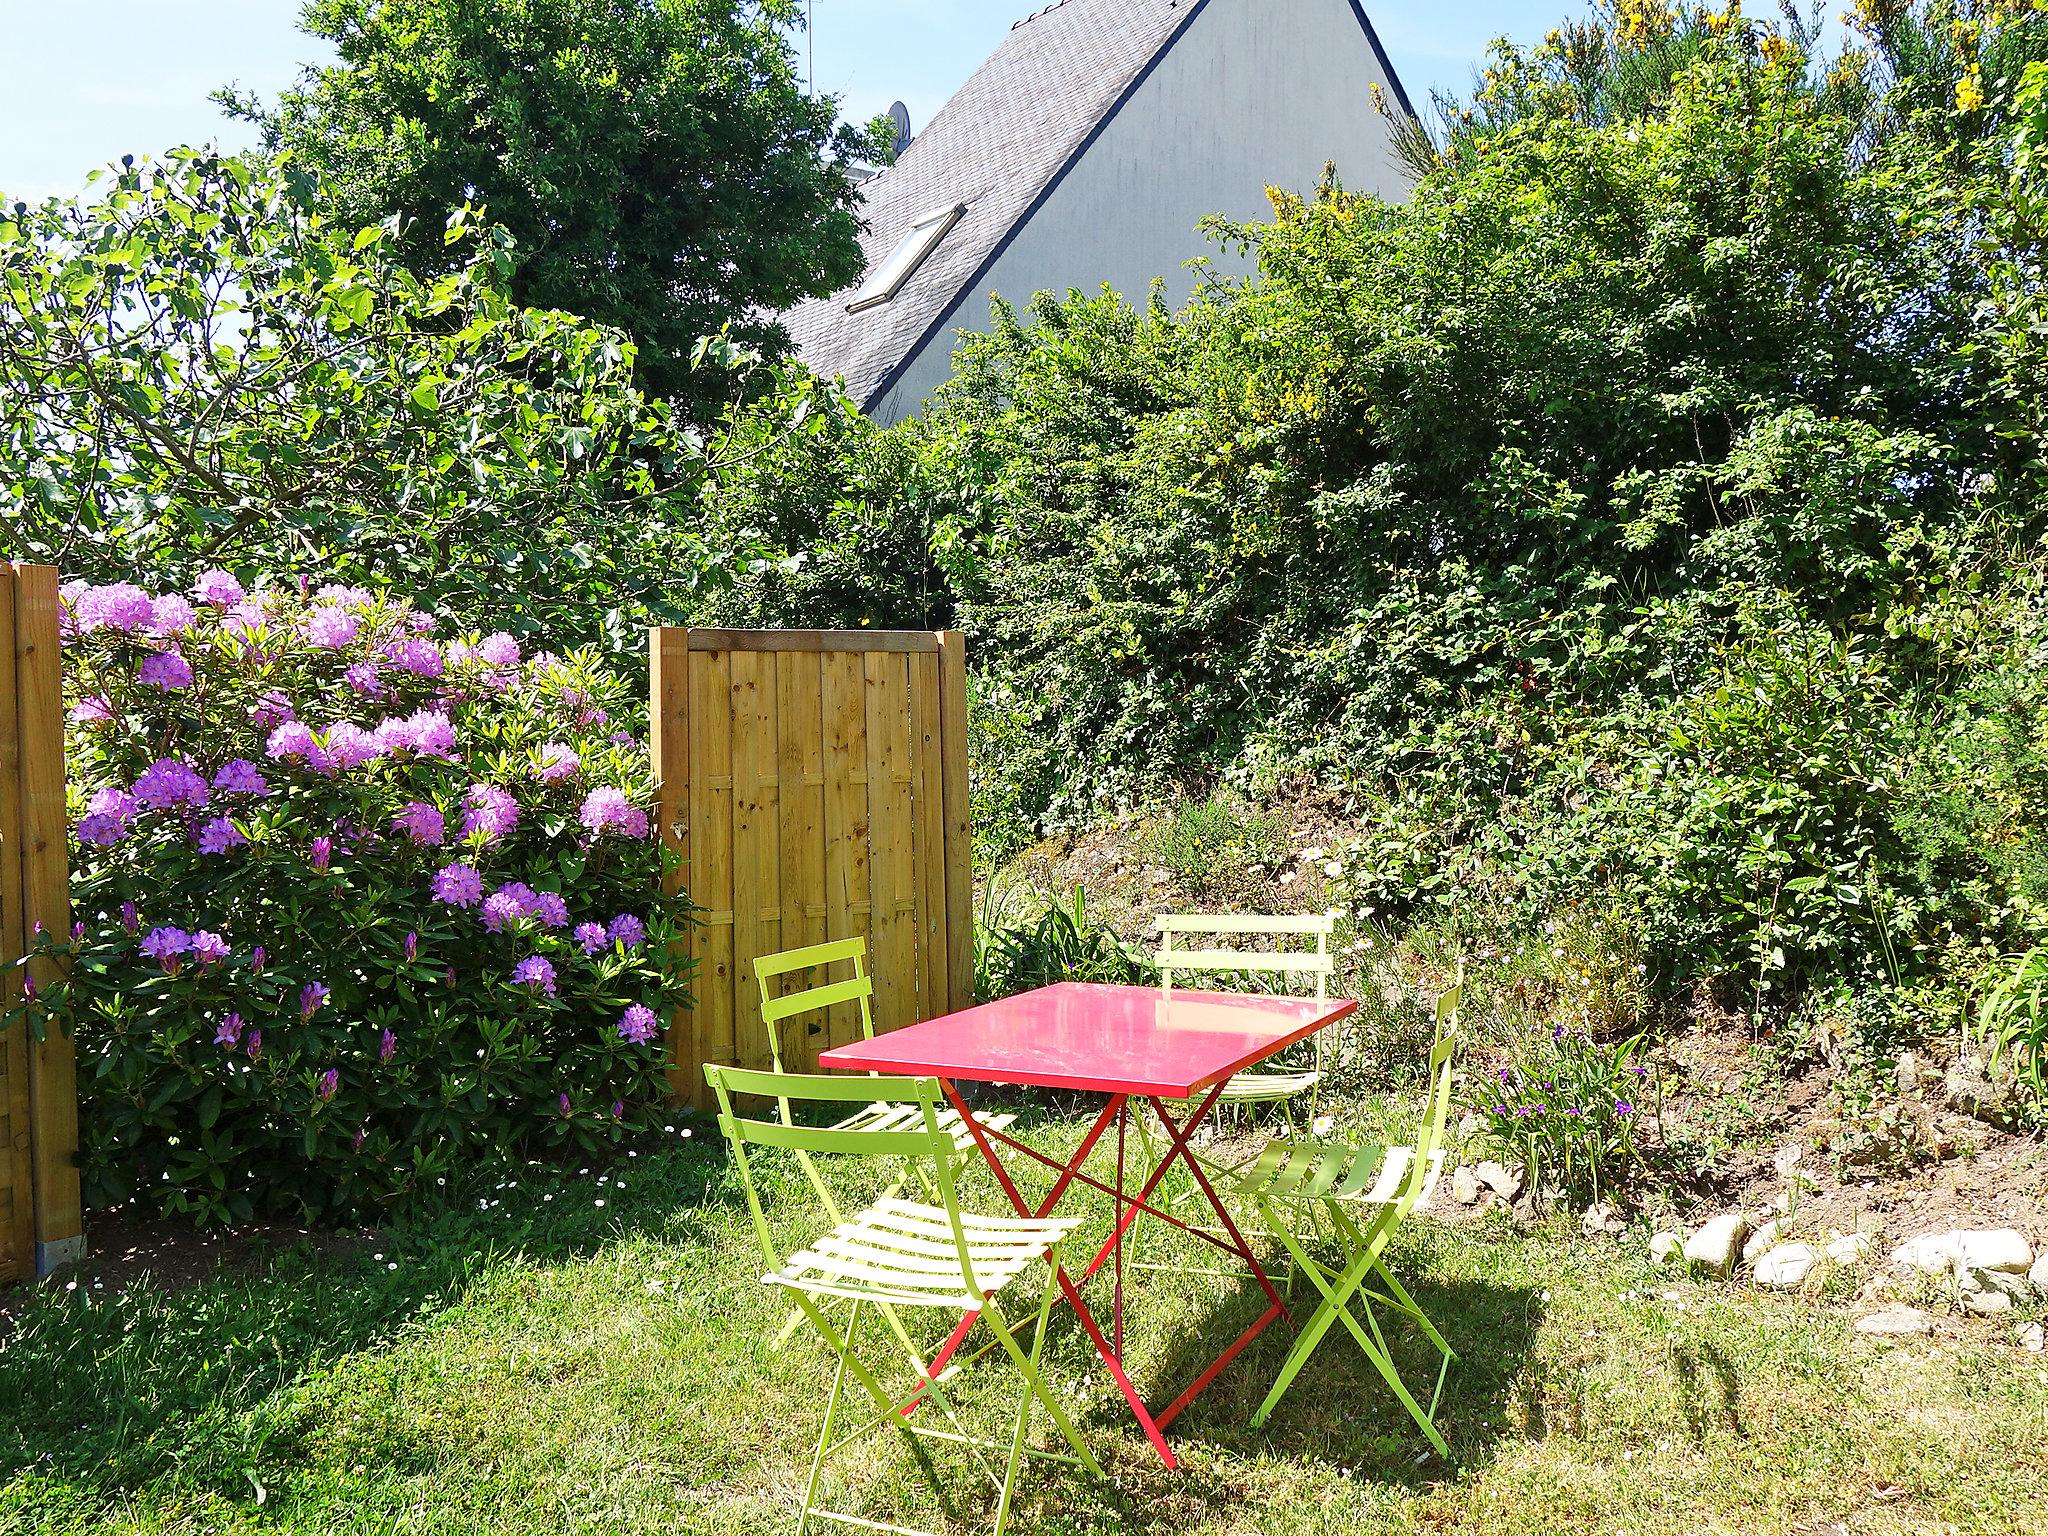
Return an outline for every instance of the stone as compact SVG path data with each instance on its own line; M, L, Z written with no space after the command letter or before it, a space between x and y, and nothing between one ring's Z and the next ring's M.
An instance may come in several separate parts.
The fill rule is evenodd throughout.
M1742 1239L1750 1229L1747 1214L1737 1211L1717 1216L1693 1233L1683 1244L1683 1256L1689 1264L1719 1278L1725 1278L1732 1272Z
M1522 1193L1526 1177L1520 1168L1511 1168L1495 1161L1486 1161L1477 1165L1474 1172L1478 1182L1511 1203Z
M1854 1266L1863 1261L1869 1254L1872 1248L1872 1241L1866 1233L1856 1233L1830 1242L1824 1250L1825 1256L1833 1263L1843 1266Z
M1902 1269L1936 1274L1953 1271L1977 1270L2025 1273L2033 1260L2032 1248L2022 1234L2012 1228L1986 1231L1957 1231L1919 1236L1900 1245L1892 1252L1892 1264Z
M1997 1124L2003 1124L2013 1118L2017 1102L2013 1084L1997 1082L1982 1055L1967 1052L1951 1066L1943 1081L1943 1091L1949 1103L1963 1113Z
M2029 1272L2028 1278L2037 1291L2048 1294L2048 1248L2044 1248Z
M2035 1353L2041 1353L2048 1349L2048 1331L2040 1322L2024 1324L2017 1332L2016 1341L2022 1349Z
M1477 1205L1486 1193L1470 1166L1460 1166L1454 1172L1451 1183L1451 1197L1456 1203L1467 1206Z
M1650 1254L1654 1261L1667 1264L1681 1261L1685 1254L1685 1240L1679 1233L1661 1232L1651 1237Z
M1809 1244L1793 1243L1774 1247L1756 1262L1755 1277L1758 1284L1771 1289L1795 1289L1802 1285L1819 1260L1819 1255Z
M1857 1318L1853 1325L1858 1332L1877 1337L1902 1337L1930 1335L1937 1329L1937 1321L1931 1314L1911 1306L1896 1304Z
M1783 1233L1784 1224L1782 1220L1775 1218L1766 1221L1752 1232L1743 1245L1742 1258L1745 1263L1753 1266L1777 1244Z
M1626 1230L1626 1221L1616 1207L1606 1202L1599 1202L1589 1208L1582 1217L1582 1233L1590 1238L1606 1235L1618 1235Z
M1801 1159L1803 1150L1796 1144L1789 1144L1782 1147L1775 1153L1773 1161L1776 1169L1781 1178L1789 1177Z
M2033 1301L2035 1294L2035 1288L2026 1277L2002 1271L1971 1271L1978 1283L1972 1289L1979 1291L1995 1290L2002 1292L2016 1303L2023 1304Z
M1994 1316L2010 1311L2014 1304L2013 1298L2001 1289L1988 1288L1981 1290L1964 1292L1961 1297L1961 1303L1965 1310L1978 1316Z

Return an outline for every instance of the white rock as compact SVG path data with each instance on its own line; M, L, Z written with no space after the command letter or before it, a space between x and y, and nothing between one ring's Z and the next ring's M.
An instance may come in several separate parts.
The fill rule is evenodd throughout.
M1599 1202L1589 1208L1582 1217L1582 1233L1589 1238L1605 1235L1617 1235L1626 1230L1626 1221L1614 1206L1606 1202Z
M1525 1182L1524 1172L1519 1168L1510 1168L1498 1162L1486 1161L1477 1165L1474 1172L1479 1183L1489 1188L1505 1200L1512 1201L1521 1193Z
M2048 1348L2048 1330L2039 1323L2029 1323L2021 1327L2017 1332L2016 1340L2020 1347L2030 1352L2041 1353Z
M1961 1298L1962 1306L1968 1311L1979 1316L1993 1316L2009 1311L2013 1305L2013 1298L2002 1290L1996 1288L1964 1293Z
M1972 1288L1979 1291L1988 1290L2000 1291L2017 1303L2024 1304L2034 1299L2035 1289L2026 1277L1999 1271L1973 1271L1980 1284Z
M1683 1259L1685 1251L1685 1239L1678 1234L1670 1232L1660 1232L1652 1237L1650 1245L1651 1258L1660 1263L1672 1263Z
M1824 1251L1827 1258L1833 1263L1844 1266L1854 1266L1868 1256L1873 1245L1868 1234L1856 1233L1836 1240L1828 1244Z
M1750 1235L1743 1245L1742 1256L1744 1262L1753 1266L1776 1245L1783 1232L1784 1222L1774 1218L1765 1222Z
M1929 1273L1970 1270L1999 1271L2025 1273L2033 1260L2031 1247L2023 1235L2011 1228L1986 1231L1955 1231L1939 1234L1928 1234L1905 1242L1892 1252L1892 1263L1899 1268Z
M1732 1271L1741 1240L1749 1230L1749 1220L1746 1214L1738 1211L1725 1213L1711 1220L1691 1235L1684 1243L1683 1254L1688 1263L1718 1277L1725 1277Z
M1451 1195L1453 1200L1462 1205L1469 1206L1477 1204L1485 1193L1476 1176L1469 1166L1460 1166L1455 1170L1451 1183Z
M1794 1289L1802 1285L1820 1258L1810 1245L1803 1243L1790 1243L1773 1248L1756 1262L1755 1277L1758 1284L1770 1289Z
M1858 1332L1881 1337L1923 1336L1934 1333L1938 1321L1931 1315L1917 1308L1899 1304L1857 1318L1853 1325Z
M2030 1270L2028 1278L2037 1291L2048 1294L2048 1249L2044 1249Z

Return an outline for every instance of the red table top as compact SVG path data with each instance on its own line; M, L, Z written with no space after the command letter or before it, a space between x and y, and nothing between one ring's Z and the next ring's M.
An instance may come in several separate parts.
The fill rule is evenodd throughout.
M1154 1097L1186 1098L1268 1058L1357 1010L1352 1001L1062 983L822 1052L820 1067Z

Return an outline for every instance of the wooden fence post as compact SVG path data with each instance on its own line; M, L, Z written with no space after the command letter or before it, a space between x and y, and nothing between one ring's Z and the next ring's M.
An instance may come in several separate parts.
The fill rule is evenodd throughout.
M943 841L947 908L949 1007L956 1012L973 1006L976 1000L973 946L972 823L970 800L966 650L965 636L956 630L939 632L941 673L940 700L940 762L944 810Z
M655 777L658 832L664 847L677 863L665 876L665 890L671 895L688 884L690 747L688 670L689 662L689 630L676 628L657 628L650 630L650 693L652 769ZM701 1070L690 1047L692 1033L687 1004L679 999L664 1021L668 1085L673 1101L695 1102L704 1087L695 1075ZM684 938L686 954L696 947Z
M66 938L72 922L69 889L58 577L52 566L17 566L14 644L20 795L20 911L28 934L38 925L51 937ZM74 1041L63 1029L53 1026L29 1048L30 1125L34 1191L36 1268L39 1276L81 1258L85 1252L78 1159L78 1116ZM44 959L33 963L29 975L44 990L63 978L55 962Z

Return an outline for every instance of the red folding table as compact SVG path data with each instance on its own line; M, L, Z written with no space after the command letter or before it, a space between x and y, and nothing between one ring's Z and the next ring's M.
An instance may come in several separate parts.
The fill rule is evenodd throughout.
M938 1078L1019 1215L1044 1218L1079 1184L1109 1195L1117 1202L1117 1224L1077 1282L1062 1268L1058 1282L1152 1445L1169 1467L1177 1465L1162 1432L1286 1306L1191 1151L1191 1138L1215 1108L1227 1080L1356 1011L1351 1001L1064 983L826 1051L818 1057L822 1068ZM1157 1414L1149 1411L1123 1367L1123 1239L1142 1211L1242 1259L1270 1302L1265 1312ZM1108 1099L1074 1153L1064 1163L974 1119L957 1091L963 1081L1102 1093ZM1169 1146L1133 1196L1125 1180L1126 1132L1133 1098L1149 1104L1161 1123ZM1217 1219L1217 1231L1202 1230L1149 1201L1176 1161L1186 1166ZM1052 1191L1036 1206L1027 1200L997 1154L997 1144L1057 1171ZM1111 1334L1100 1328L1079 1287L1111 1264L1116 1288ZM1115 1184L1090 1176L1082 1167L1113 1123L1118 1130ZM964 1318L930 1366L934 1374L952 1357L976 1319Z

